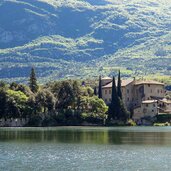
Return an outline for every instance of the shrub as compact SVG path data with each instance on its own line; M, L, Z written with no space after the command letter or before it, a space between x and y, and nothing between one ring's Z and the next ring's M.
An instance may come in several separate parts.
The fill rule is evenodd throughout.
M32 116L29 120L28 124L25 126L38 127L36 126L41 126L42 124L42 119L43 121L42 117L41 117L37 115L36 116Z
M136 122L135 122L131 119L128 120L126 125L131 126L136 126L137 125Z

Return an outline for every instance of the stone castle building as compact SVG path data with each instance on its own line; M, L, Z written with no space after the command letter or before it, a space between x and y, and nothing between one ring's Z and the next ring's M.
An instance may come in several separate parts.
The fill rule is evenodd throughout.
M163 112L166 111L171 113L171 102L164 100L165 92L165 86L162 82L153 81L129 79L130 80L122 80L121 83L122 95L124 104L128 111L132 111L133 113L133 119L137 120L143 117L148 116L154 116L158 114L159 110L159 109L162 110L163 108ZM109 77L105 77L101 79L102 87L102 97L106 104L110 104L111 100L112 90L112 78ZM117 86L117 82L116 80L116 84ZM160 103L160 107L159 106Z

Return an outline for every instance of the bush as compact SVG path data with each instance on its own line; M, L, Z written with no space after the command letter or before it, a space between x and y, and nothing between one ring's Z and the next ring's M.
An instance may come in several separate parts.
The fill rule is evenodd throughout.
M129 119L126 124L128 126L136 126L137 125L136 122L135 122L131 119Z
M94 113L82 113L81 116L82 121L84 122L85 121L89 123L96 124L103 124L104 120L103 121L103 117L99 117L101 116Z
M41 124L43 127L48 126L56 126L57 125L57 121L51 116L47 115L42 122L42 124Z
M155 122L160 123L165 123L169 121L171 121L171 114L163 114L155 116L157 117L157 121Z
M37 115L38 116L32 116L29 120L28 124L25 126L38 127L36 126L41 126L42 125L42 121L43 121L42 117L41 117Z

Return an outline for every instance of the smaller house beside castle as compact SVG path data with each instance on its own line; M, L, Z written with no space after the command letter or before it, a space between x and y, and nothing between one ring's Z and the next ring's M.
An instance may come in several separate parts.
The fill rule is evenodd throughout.
M136 122L142 118L150 116L152 117L158 114L159 112L164 113L171 113L171 101L168 100L164 98L165 96L165 86L163 83L155 81L130 79L128 80L122 80L121 83L123 101L127 110L132 112L133 114L133 118ZM101 79L102 87L102 98L105 102L106 104L110 104L111 100L112 90L112 78L108 77L105 77ZM116 80L116 84L117 86L117 82Z

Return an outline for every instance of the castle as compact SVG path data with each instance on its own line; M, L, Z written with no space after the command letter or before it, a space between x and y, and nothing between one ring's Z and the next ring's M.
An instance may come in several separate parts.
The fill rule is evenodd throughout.
M164 83L159 82L155 81L130 79L128 80L122 80L121 82L121 86L123 101L127 110L132 112L133 114L133 118L134 120L138 120L144 117L149 116L153 117L161 112L162 113L171 113L171 101L168 100L164 98L166 92ZM105 77L101 79L102 87L102 98L105 102L106 104L110 104L111 100L112 88L112 78L108 77ZM116 83L117 85L117 80Z

